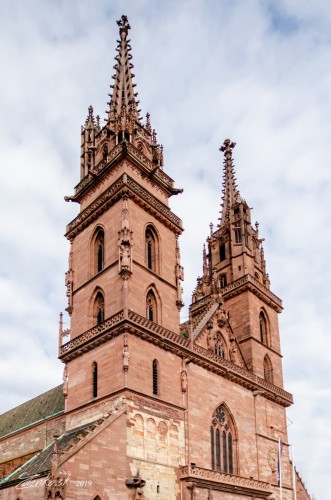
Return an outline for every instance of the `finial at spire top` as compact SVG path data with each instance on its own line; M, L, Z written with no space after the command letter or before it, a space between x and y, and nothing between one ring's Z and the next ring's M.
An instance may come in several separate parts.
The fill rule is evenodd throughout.
M117 23L119 27L119 32L122 39L122 36L123 34L125 38L127 36L128 32L131 27L128 21L128 19L126 15L122 15L120 20L117 20Z
M225 139L222 146L221 145L220 151L224 153L226 157L230 156L232 159L232 150L236 145L236 143L231 141L229 140L231 139Z

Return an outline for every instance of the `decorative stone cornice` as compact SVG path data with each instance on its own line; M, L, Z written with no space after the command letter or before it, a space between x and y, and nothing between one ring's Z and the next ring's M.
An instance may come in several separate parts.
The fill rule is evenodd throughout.
M71 222L67 225L67 231L65 236L70 240L74 238L86 227L90 224L103 213L120 198L124 193L146 209L150 213L165 224L173 229L177 234L181 234L182 230L182 220L174 214L171 210L129 176L127 174L123 174L107 189L97 198Z
M191 484L194 483L196 488L209 488L214 490L244 495L257 498L266 498L272 494L271 484L269 483L250 478L222 473L208 469L193 466L187 466L181 467L180 472L181 473L180 480Z
M257 296L267 304L278 312L281 312L283 308L281 299L278 297L262 284L254 277L247 273L246 275L233 282L221 289L222 295L225 301L247 290L251 291L255 295ZM195 302L190 306L191 312L193 312L208 304L211 299L209 295Z
M293 403L293 396L281 388L273 385L249 371L231 362L196 344L191 348L190 340L182 337L178 334L167 329L130 310L122 310L106 320L101 324L90 329L63 345L59 349L59 357L63 362L67 362L125 332L137 336L162 348L168 350L181 357L190 359L194 363L218 374L252 391L259 390L263 396L285 407Z
M228 285L222 289L222 294L225 300L228 298L235 296L244 291L249 290L274 309L278 312L281 312L283 308L281 299L274 294L254 277L250 274L246 274L246 275L232 283Z

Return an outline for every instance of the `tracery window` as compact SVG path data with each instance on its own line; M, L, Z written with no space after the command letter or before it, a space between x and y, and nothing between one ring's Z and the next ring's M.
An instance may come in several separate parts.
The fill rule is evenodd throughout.
M156 395L158 394L158 380L159 376L158 369L158 362L155 358L153 361L152 368L152 380L153 390L153 394Z
M259 322L260 338L261 342L266 345L269 345L268 338L268 334L267 321L265 313L262 311L261 310L259 317Z
M98 393L98 366L96 362L93 362L92 367L92 390L93 398L96 398Z
M264 358L263 366L264 372L264 379L268 382L273 384L274 383L273 372L273 367L270 359L268 355L267 354Z
M226 406L222 403L216 410L213 416L212 423L210 430L211 444L211 466L213 470L229 474L234 474L236 469L235 464L233 442L235 438L235 430L233 420Z
M99 325L103 322L105 318L104 307L104 298L103 294L99 291L96 296L94 304L94 316L96 324Z
M150 321L157 322L157 304L154 292L151 290L147 293L146 302L146 316Z

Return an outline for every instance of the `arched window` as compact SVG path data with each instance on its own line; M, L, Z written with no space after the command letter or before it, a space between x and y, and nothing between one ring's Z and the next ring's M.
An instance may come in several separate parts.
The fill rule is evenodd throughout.
M104 268L104 232L102 228L98 228L96 232L92 241L92 256L93 264L92 262L93 274L101 272Z
M153 361L152 368L152 378L153 394L156 395L158 394L159 372L158 374L158 362L155 358Z
M93 362L92 367L92 390L93 398L96 398L98 393L98 367L96 362Z
M232 417L225 404L221 404L216 410L213 416L212 423L210 430L211 440L211 466L213 470L229 474L235 474L235 462L233 442L235 434L235 429Z
M158 255L158 244L157 237L155 231L152 226L147 226L145 233L145 263L148 268L149 269L155 272L159 271L158 270L158 261L157 263Z
M267 345L269 344L268 339L268 334L267 321L265 313L262 311L261 310L259 317L259 323L260 339L263 344Z
M96 296L94 304L94 316L96 324L99 325L103 322L105 318L104 311L104 298L103 294L99 291Z
M108 148L106 144L103 147L102 151L103 159L103 160L107 160L108 150Z
M157 322L157 305L155 296L154 292L151 290L147 293L146 302L146 316L150 321Z
M273 374L273 369L271 361L268 355L267 354L264 358L263 364L264 374L264 378L267 382L274 383Z
M101 500L101 499L98 495L93 499L96 500Z

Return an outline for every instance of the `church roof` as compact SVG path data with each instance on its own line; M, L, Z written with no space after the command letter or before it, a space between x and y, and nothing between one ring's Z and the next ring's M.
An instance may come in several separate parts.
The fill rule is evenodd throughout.
M30 426L57 414L64 412L64 404L63 387L62 384L22 404L0 415L0 438L24 428Z
M4 488L14 483L23 481L23 480L33 476L35 477L48 475L52 469L52 462L54 451L54 441L6 477L0 480L0 488ZM57 440L57 449L59 454L62 454L69 450L72 446L89 432L95 428L98 422L86 424L64 433Z

